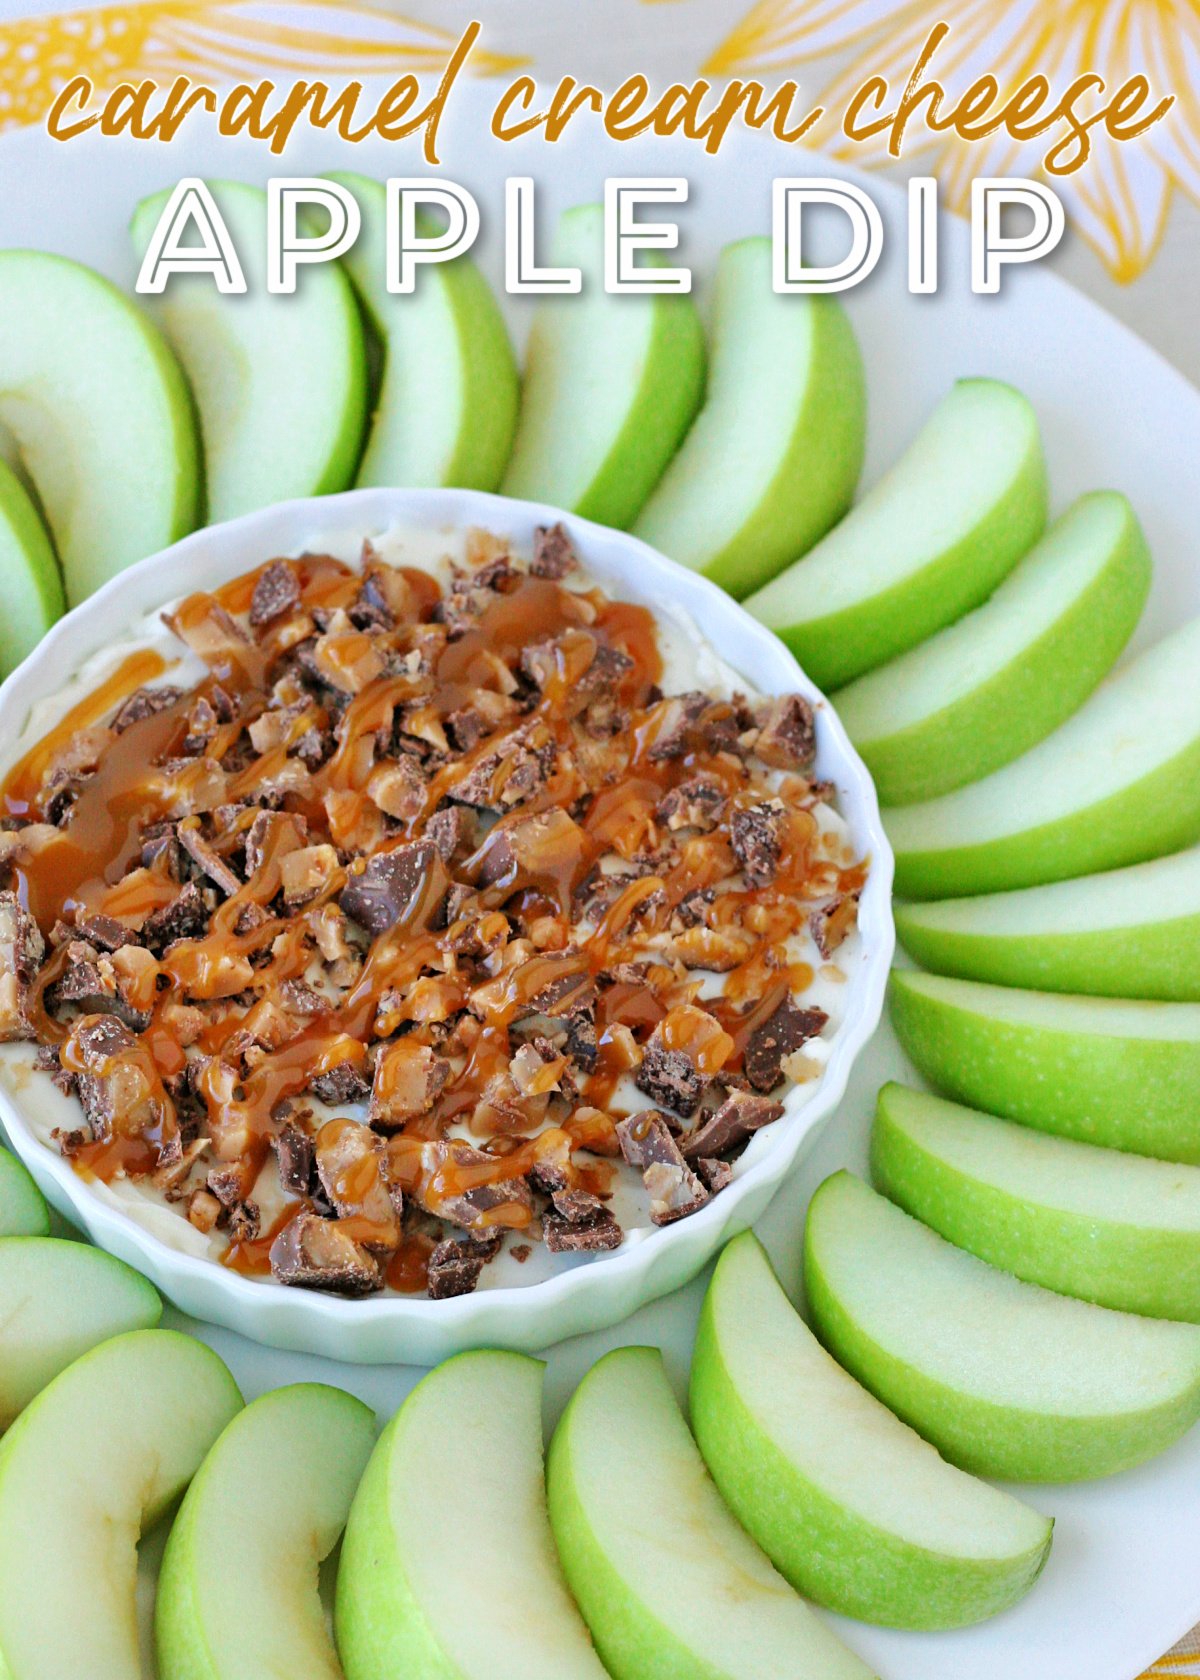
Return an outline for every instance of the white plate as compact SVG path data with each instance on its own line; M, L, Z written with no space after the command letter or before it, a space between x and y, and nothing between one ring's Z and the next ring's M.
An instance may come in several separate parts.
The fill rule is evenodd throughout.
M965 227L953 222L943 230L941 293L914 299L905 292L904 200L894 188L860 177L883 211L889 249L877 273L846 299L866 355L871 403L867 482L898 452L954 377L981 373L1009 379L1031 396L1044 426L1056 510L1085 489L1114 485L1130 494L1146 526L1157 566L1141 643L1200 608L1192 491L1200 475L1200 393L1105 313L1035 266L1010 272L998 298L972 296ZM840 1631L886 1680L1131 1680L1200 1617L1199 1429L1156 1462L1105 1482L1024 1494L1058 1520L1052 1556L1040 1582L1025 1603L977 1629L934 1636L892 1633L839 1622ZM413 145L343 146L305 133L277 160L256 146L212 139L187 127L171 147L83 137L63 146L29 130L0 140L0 246L25 244L75 255L130 283L134 267L124 232L135 200L186 173L222 174L250 179L351 167L376 176L430 173ZM503 177L524 172L538 179L544 224L564 205L598 197L605 175L687 175L692 198L683 215L683 257L704 277L723 242L769 228L771 178L783 174L846 173L803 151L733 135L716 161L686 142L608 143L589 126L552 147L535 140L503 146L484 140L496 86L458 86L440 142L444 173L474 189L484 212L484 260L494 278L499 271ZM863 1171L870 1110L878 1083L909 1071L886 1029L860 1061L841 1112L759 1225L789 1287L796 1282L803 1208L819 1179L841 1165ZM593 1358L614 1345L637 1342L662 1345L674 1378L683 1383L703 1282L699 1281L613 1330L563 1344L550 1354L548 1393L552 1417ZM399 1367L367 1370L259 1349L226 1332L198 1330L229 1362L248 1394L303 1377L337 1382L389 1414L420 1373ZM516 322L522 300L508 300Z

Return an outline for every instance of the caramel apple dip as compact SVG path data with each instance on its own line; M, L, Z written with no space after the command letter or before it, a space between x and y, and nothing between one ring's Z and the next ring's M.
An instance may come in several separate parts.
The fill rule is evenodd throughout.
M4 782L0 862L0 1038L38 1046L21 1101L35 1128L94 1188L168 1242L253 1277L360 1298L386 1290L442 1298L538 1276L693 1215L732 1182L746 1148L784 1113L784 1095L819 1079L859 947L855 915L866 863L852 854L831 786L814 779L815 720L803 696L751 697L682 612L613 599L590 578L563 527L541 528L528 556L486 531L389 532L336 552L273 559L211 593L191 594L73 683L50 728L36 715Z

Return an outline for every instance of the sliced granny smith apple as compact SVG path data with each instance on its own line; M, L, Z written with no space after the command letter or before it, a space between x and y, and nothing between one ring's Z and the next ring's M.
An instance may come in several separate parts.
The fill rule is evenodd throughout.
M192 529L199 515L199 453L191 399L181 371L157 329L113 284L82 265L55 255L13 249L0 253L0 437L10 431L23 465L35 485L62 564L69 603L77 604L124 567L165 547Z
M603 286L604 215L601 206L585 205L568 210L559 220L553 262L578 268L584 278L581 294L541 300L530 332L517 435L503 486L507 494L552 504L616 528L625 528L633 521L676 450L700 403L704 389L705 355L703 331L690 295L612 295Z
M908 952L926 967L940 973L1050 991L1200 1002L1200 848L1121 869L998 894L895 905L896 928Z
M1142 1158L1038 1132L894 1083L880 1090L872 1139L872 1174L878 1187L894 1201L955 1244L1029 1282L1102 1305L1151 1316L1200 1322L1200 1168Z
M940 797L889 811L885 824L896 854L896 886L901 895L923 899L1005 890L1131 864L1173 851L1200 838L1200 622L1198 617L1120 669L1059 730L1017 760L977 782Z
M938 406L902 457L816 549L746 601L747 608L781 636L816 682L827 690L844 684L925 640L985 600L1043 532L1047 506L1046 474L1036 418L1025 397L1007 385L988 379L960 380Z
M727 1246L718 1263L702 1310L691 1375L690 1412L698 1443L720 1491L737 1518L794 1586L821 1604L872 1623L915 1629L942 1629L976 1622L1012 1604L1032 1586L1049 1552L1052 1522L1009 1496L945 1463L932 1448L837 1365L792 1308L755 1236L746 1232Z
M383 354L381 380L357 481L360 486L432 487L451 486L492 491L499 486L511 449L519 396L518 370L504 321L487 280L468 257L422 266L412 294L392 294L386 290L386 190L382 183L353 173L335 173L328 177L348 189L361 207L362 225L358 241L343 259Z
M123 1332L154 1327L161 1317L162 1303L153 1285L120 1260L81 1243L40 1236L7 1236L0 1239L0 1429L5 1428L40 1391L68 1365L102 1341Z
M1200 1415L1200 1328L1117 1312L1025 1283L955 1247L844 1171L820 1186L809 1208L805 1240L805 1286L815 1328L836 1359L888 1406L961 1468L1010 1480L1062 1482L1101 1477L1140 1463L1172 1444Z
M46 1202L23 1163L9 1151L0 1147L0 1238L15 1237L39 1237L48 1235L50 1229L49 1214Z
M899 1041L919 1070L946 1094L972 1106L1057 1134L1166 1160L1200 1162L1196 1093L1200 1088L1200 1004L1119 1000L1022 990L898 969L891 977L891 1018Z
M657 1348L624 1347L602 1358L584 1378L552 1437L548 1466L550 1516L566 1576L613 1680L836 1680L865 1680L870 1672L801 1601L723 1505L675 1401Z
M415 1388L379 1441L351 1510L342 1549L336 1593L336 1636L347 1680L382 1680L382 1676L427 1676L445 1680L604 1680L604 1672L563 1582L547 1518L542 1461L542 1364L523 1355L494 1351L462 1353L436 1369Z
M1149 590L1152 564L1141 528L1128 501L1116 492L1097 492L1079 498L980 608L885 666L863 676L833 697L837 711L873 776L882 801L900 805L937 795L977 779L1014 759L1049 734L1078 708L1112 666L1137 624Z
M248 289L243 295L221 295L209 274L175 274L151 308L185 369L200 413L208 520L217 522L284 500L341 490L353 482L365 423L367 390L365 339L352 285L337 262L303 267L293 295L270 295L266 289L267 197L260 189L237 182L215 182L210 187L242 261ZM171 194L167 190L143 200L133 215L130 233L139 255L146 248Z
M0 1672L6 1680L66 1680L86 1676L106 1680L142 1680L135 1605L138 1533L160 1521L187 1485L210 1448L243 1402L224 1363L200 1340L172 1331L147 1329L108 1340L69 1366L30 1404L0 1444Z
M0 458L0 577L3 581L4 609L0 622L0 679L7 676L33 649L66 608L61 572L51 541L37 509L17 474Z
M154 1611L159 1680L261 1680L284 1675L293 1680L343 1680L319 1594L318 1569L341 1535L352 1500L374 1445L374 1413L346 1392L320 1384L298 1384L268 1393L233 1417L192 1482L173 1525L164 1554Z
M717 267L710 376L705 405L634 527L635 534L677 561L704 573L738 598L754 590L812 547L849 507L860 475L865 442L866 390L861 355L848 319L835 297L782 295L772 292L770 241L756 236L724 248Z

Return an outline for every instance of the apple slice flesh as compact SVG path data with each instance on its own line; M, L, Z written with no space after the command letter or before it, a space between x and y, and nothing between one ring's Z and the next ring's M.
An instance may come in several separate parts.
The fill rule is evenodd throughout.
M817 684L834 689L912 648L984 601L1043 533L1047 504L1046 474L1036 417L1026 399L1010 386L988 379L960 380L936 408L905 453L813 551L746 601L747 608L782 637Z
M1200 686L1194 679L1200 660L1200 621L1197 617L1112 675L1065 725L1019 759L979 781L938 798L889 811L885 824L896 854L896 891L913 898L937 898L1011 889L1128 865L1173 851L1200 838Z
M339 1389L310 1382L268 1392L232 1419L191 1483L168 1539L157 1591L155 1625L159 1680L259 1680L268 1676L294 1676L298 1680L343 1680L319 1594L318 1565L336 1545L374 1444L374 1413L359 1400Z
M1151 561L1142 530L1127 499L1112 491L1081 496L981 606L922 645L846 687L833 697L837 712L871 772L883 802L902 804L937 796L998 769L1041 741L1077 710L1111 668L1137 625L1150 587Z
M336 1594L336 1635L347 1680L378 1680L385 1675L425 1675L467 1680L604 1680L603 1670L563 1581L547 1519L543 1474L541 1410L542 1364L523 1355L483 1350L461 1354L436 1369L417 1386L380 1439L352 1507L342 1547ZM467 1503L448 1497L448 1476L465 1491Z
M705 353L703 332L692 298L683 294L621 296L605 293L603 271L603 212L600 206L582 205L567 211L559 221L552 261L580 269L583 279L582 294L541 300L531 326L517 435L503 487L508 495L549 503L622 530L631 524L676 451L700 403L704 389Z
M74 606L126 566L164 548L192 529L199 515L199 452L191 399L181 371L157 329L116 287L88 268L57 255L17 250L0 252L0 435L9 428L44 509L65 577L68 600Z
M140 1680L143 1673L134 1604L139 1533L161 1520L193 1476L209 1449L243 1402L228 1368L204 1343L172 1330L136 1331L102 1343L62 1372L28 1407L0 1444L0 1674L7 1680L74 1680L83 1675L112 1680Z
M872 1177L888 1197L950 1241L1023 1280L1119 1310L1200 1323L1200 1168L1148 1159L1053 1136L893 1083L880 1090L872 1139Z
M1155 1000L1200 1001L1200 848L1195 848L1121 869L1008 892L955 899L898 904L895 909L897 931L907 951L920 964L939 973L1033 989Z
M890 993L891 1019L901 1045L922 1074L943 1093L966 1104L1059 1135L1165 1160L1200 1163L1200 1129L1196 1122L1196 1093L1200 1086L1200 1004L1132 1001L1020 990L906 970L893 972Z
M849 321L835 297L780 296L772 291L770 241L756 236L725 247L717 266L709 388L703 409L633 528L636 535L679 562L704 573L736 597L746 596L811 548L849 507L859 478L865 445L866 392L861 353Z
M354 173L338 172L328 177L349 190L360 206L363 226L355 246L342 258L383 352L382 378L357 479L358 486L498 488L509 457L516 422L519 388L517 367L504 320L487 280L468 257L422 267L412 294L392 294L386 290L386 192L383 184Z
M836 1364L791 1306L755 1236L745 1232L724 1249L705 1298L691 1372L690 1411L696 1438L719 1490L740 1522L797 1590L839 1612L878 1624L916 1629L940 1629L976 1623L1016 1602L1032 1586L1049 1552L1052 1524L1028 1506L953 1467Z
M551 1520L567 1577L613 1680L793 1680L802 1675L826 1680L866 1680L869 1671L795 1594L723 1505L676 1403L657 1349L625 1347L607 1355L585 1377L558 1425L549 1454L548 1485Z
M1106 1476L1144 1461L1172 1444L1200 1415L1200 1328L1117 1312L1025 1283L955 1247L844 1171L820 1186L809 1208L805 1239L805 1287L816 1330L837 1360L888 1406L962 1469L1015 1481L1065 1482Z
M352 284L336 262L302 268L295 294L271 295L266 290L267 197L259 188L223 180L209 185L238 251L249 288L244 295L221 295L209 274L175 274L151 308L185 369L200 413L208 520L222 521L279 501L342 490L353 482L366 416L366 347ZM164 191L142 201L132 219L131 236L139 254L145 249L171 193Z
M0 1237L0 1429L6 1428L31 1400L64 1369L103 1340L128 1331L152 1328L161 1319L162 1303L154 1287L124 1262L82 1243L41 1236Z
M66 609L61 571L48 533L30 496L14 472L0 458L0 576L4 581L4 613L0 623L0 679L7 676L27 656Z
M0 1238L17 1237L43 1237L49 1234L50 1226L48 1206L28 1171L19 1158L0 1146Z

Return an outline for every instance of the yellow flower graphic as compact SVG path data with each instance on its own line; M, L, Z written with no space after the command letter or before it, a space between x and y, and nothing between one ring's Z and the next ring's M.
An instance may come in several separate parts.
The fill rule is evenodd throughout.
M1098 127L1091 130L1091 155L1080 171L1050 179L1064 200L1073 228L1090 242L1117 280L1128 282L1147 268L1161 240L1173 191L1179 187L1200 204L1200 11L1195 0L959 0L952 7L943 0L759 0L712 55L705 72L716 75L777 73L852 48L852 59L813 97L828 108L827 124L838 124L851 96L871 75L885 76L895 102L932 28L945 20L951 31L926 73L942 82L950 99L984 73L996 76L1002 95L1035 74L1045 74L1058 94L1077 76L1090 71L1103 77L1110 93L1132 75L1146 75L1155 98L1174 93L1176 102L1165 118L1136 140L1116 142ZM932 134L915 120L907 130L904 157L921 158L942 181L947 204L966 210L973 176L1003 174L1036 175L1048 141L1015 142L1004 134L970 144ZM887 162L886 140L852 141L826 127L826 149L849 162Z
M0 23L0 129L42 122L58 90L75 75L88 75L101 95L127 80L150 78L165 82L182 73L198 80L233 80L283 74L324 77L442 70L459 34L401 17L370 0L212 0L145 0ZM525 62L475 48L467 65L478 74L494 74Z

